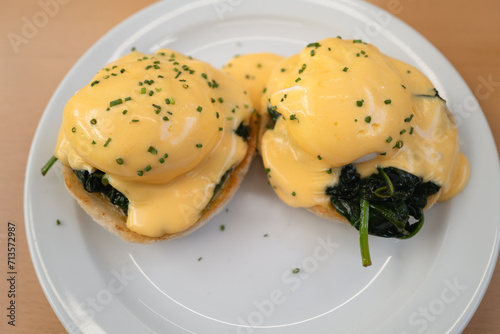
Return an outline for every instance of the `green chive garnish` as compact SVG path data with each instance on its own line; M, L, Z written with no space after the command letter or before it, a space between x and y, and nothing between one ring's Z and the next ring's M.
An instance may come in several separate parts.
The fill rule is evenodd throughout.
M150 146L148 149L148 152L152 154L156 154L155 155L158 153L157 149L153 148L155 147Z
M123 103L123 100L121 99L117 99L112 101L111 101L109 106L112 107Z
M366 123L370 123L371 121L371 116L366 116L368 117L364 117L366 118L364 119Z
M403 146L403 142L402 140L398 140L393 148L402 148Z
M112 139L113 138L108 138L104 145L102 146L107 147L108 146Z
M385 100L384 99L384 103L387 105L391 104L392 101L389 99Z
M411 114L410 117L404 119L404 122L408 122L407 123L411 121L414 116L414 114Z
M116 161L117 164L122 165L124 162L125 161L121 158L117 158Z

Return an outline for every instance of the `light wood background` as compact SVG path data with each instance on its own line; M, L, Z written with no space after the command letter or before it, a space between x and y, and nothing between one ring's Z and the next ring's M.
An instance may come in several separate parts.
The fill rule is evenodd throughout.
M6 36L10 31L20 35L24 20L31 20L42 8L41 3L48 3L56 0L0 0L0 218L0 333L65 333L64 329L51 308L37 280L28 251L24 227L23 206L23 182L28 153L37 124L51 96L63 77L81 55L106 32L128 16L154 2L150 0L57 0L61 4L55 14L24 44L13 47ZM494 134L497 148L500 144L500 0L369 0L374 4L389 11L410 25L432 42L449 60L463 77L477 97ZM496 269L490 285L482 302L464 333L500 333L500 264ZM7 292L6 277L7 267L6 226L9 220L17 224L17 312L16 327L7 326ZM490 80L497 84L490 87L491 91L479 90L484 80Z

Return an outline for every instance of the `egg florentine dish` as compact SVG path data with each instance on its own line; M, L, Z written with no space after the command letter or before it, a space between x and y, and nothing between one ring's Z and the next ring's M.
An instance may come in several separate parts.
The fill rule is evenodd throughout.
M107 229L119 235L125 240L145 243L182 236L201 226L227 202L238 187L250 164L255 148L257 124L251 120L253 109L247 93L234 79L206 63L170 50L160 50L151 56L135 51L109 64L98 72L91 82L80 90L69 100L64 109L63 120L54 156L62 162L66 187L90 216Z
M422 73L412 66L382 54L376 47L358 40L343 40L339 38L330 38L308 45L298 54L277 62L262 89L262 100L257 108L264 118L259 147L270 184L278 196L289 206L306 208L322 217L351 224L359 230L363 265L371 265L368 243L368 234L386 237L409 238L418 232L424 221L423 211L438 200L445 200L457 194L466 184L469 173L468 160L460 153L457 131L453 118L434 86ZM228 68L242 83L253 80L252 75L241 76L241 72L254 65L240 65L239 69L233 69L239 59L234 59Z
M412 66L383 54L374 46L359 40L329 38L308 45L297 54L287 58L269 53L246 54L231 59L221 70L171 50L161 50L153 55L145 55L135 51L101 69L92 81L73 96L66 105L54 159L46 166L60 159L67 187L83 208L99 223L128 241L149 242L185 235L203 224L231 198L246 173L257 145L269 183L280 199L290 206L305 208L322 217L351 225L359 230L362 264L368 267L371 263L367 235L406 239L415 235L424 223L424 210L459 193L469 180L469 165L465 156L460 153L457 128L444 100L426 76Z

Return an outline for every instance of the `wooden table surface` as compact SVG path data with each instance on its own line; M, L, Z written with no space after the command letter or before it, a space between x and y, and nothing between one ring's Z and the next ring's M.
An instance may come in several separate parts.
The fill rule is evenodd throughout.
M28 153L37 124L51 96L63 77L83 53L106 32L128 16L154 2L150 0L135 1L127 0L26 0L22 1L0 0L0 146L1 152L0 175L0 269L0 333L62 333L66 332L51 308L39 284L29 254L24 227L23 204L23 182ZM494 0L469 1L461 0L369 0L373 3L403 20L432 42L449 60L463 77L476 96L485 114L494 135L497 147L500 147L500 64L500 1ZM483 300L464 333L500 333L500 265L497 266L489 287ZM16 222L17 309L16 327L7 326L8 289L7 282L7 222ZM30 22L38 22L33 31L28 28ZM42 15L43 10L51 15Z

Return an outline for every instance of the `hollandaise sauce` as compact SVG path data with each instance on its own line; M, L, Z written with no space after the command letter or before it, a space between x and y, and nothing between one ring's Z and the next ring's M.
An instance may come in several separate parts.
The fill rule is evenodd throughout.
M129 229L142 235L154 237L181 232L195 223L212 198L215 188L227 171L240 163L246 154L248 145L241 134L248 124L253 108L247 92L231 77L206 63L170 50L160 50L153 55L148 55L135 51L111 63L99 71L89 84L76 93L65 106L55 156L75 171L104 172L103 180L128 198L127 225Z

